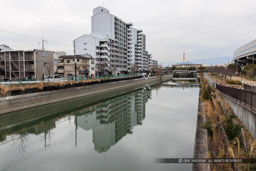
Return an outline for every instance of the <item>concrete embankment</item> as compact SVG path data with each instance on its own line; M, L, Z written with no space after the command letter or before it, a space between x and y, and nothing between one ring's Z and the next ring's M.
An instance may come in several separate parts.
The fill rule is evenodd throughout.
M256 113L249 108L249 107L238 101L229 97L224 94L222 94L222 95L227 103L228 103L235 114L240 120L251 134L255 139L256 137Z
M256 113L249 107L243 103L238 100L235 99L228 96L223 93L220 92L223 97L225 100L230 106L234 113L240 120L247 129L251 134L255 139L256 137ZM204 73L204 76L208 81L212 87L216 88L216 82L207 74L209 73Z
M28 109L39 106L47 105L47 108L50 108L52 106L58 107L58 104L54 104L56 103L65 101L65 105L71 107L74 100L76 101L76 105L84 105L97 102L98 101L115 96L119 94L124 93L138 89L146 85L146 84L151 85L164 81L170 80L172 77L171 73L168 75L156 76L149 79L138 79L130 80L100 84L88 86L72 88L61 90L37 93L22 95L7 97L0 98L0 114L4 114L16 112L20 112L24 109ZM61 102L60 105L64 105ZM54 110L54 108L51 109Z
M204 105L202 101L201 103L200 96L199 94L198 114L197 117L197 124L195 138L194 153L193 158L208 158L208 143L207 134L207 130L201 127L202 124L206 121L206 117L204 111ZM193 171L210 171L210 167L209 167L208 163L193 163L192 170ZM201 90L200 91L201 93Z

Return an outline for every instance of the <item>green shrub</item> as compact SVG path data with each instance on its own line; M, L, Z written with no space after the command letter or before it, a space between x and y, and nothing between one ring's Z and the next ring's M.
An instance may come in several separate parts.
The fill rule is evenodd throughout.
M201 125L201 127L207 129L207 131L211 138L212 136L213 138L213 131L212 126L212 122L210 119L208 120Z
M234 138L238 137L241 131L242 126L240 124L236 124L233 122L233 118L236 117L232 114L233 115L228 115L224 122L224 128L227 136L229 140L232 140L230 141L234 140Z
M203 87L202 92L202 98L205 100L210 100L212 95L212 93L214 90L208 85L207 85Z
M237 80L227 80L225 81L229 84L236 85L242 85L241 81Z

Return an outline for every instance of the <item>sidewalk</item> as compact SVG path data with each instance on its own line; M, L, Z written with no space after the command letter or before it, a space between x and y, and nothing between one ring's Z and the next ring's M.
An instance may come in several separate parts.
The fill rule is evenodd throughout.
M247 78L243 78L239 76L232 76L231 78L232 80L236 80L243 81L244 84L253 85L255 85L256 87L256 81L245 79Z

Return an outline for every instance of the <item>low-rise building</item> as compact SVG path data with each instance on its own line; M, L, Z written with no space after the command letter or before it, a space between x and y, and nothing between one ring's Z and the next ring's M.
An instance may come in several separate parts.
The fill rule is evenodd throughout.
M50 51L44 51L35 49L33 50L27 50L29 51L21 50L8 50L0 51L0 79L9 80L17 80L38 79L42 79L43 77L50 76L54 74L54 52Z
M58 62L58 64L57 73L65 77L68 76L83 76L85 77L90 76L94 77L95 75L95 65L96 63L95 58L88 54L83 54L85 55L70 55L60 56Z
M172 67L179 68L199 68L199 67L203 65L201 64L195 64L188 62L180 62L182 63L178 63L174 65L172 65Z
M54 73L57 73L57 69L59 57L61 56L65 56L67 54L64 52L55 52L54 55Z

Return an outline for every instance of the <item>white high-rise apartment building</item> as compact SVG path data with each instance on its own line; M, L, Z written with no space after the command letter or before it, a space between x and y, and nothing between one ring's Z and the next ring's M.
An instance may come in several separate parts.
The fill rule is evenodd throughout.
M142 32L142 30L138 30L132 27L132 23L126 23L117 17L113 15L106 8L98 7L93 10L91 34L82 36L74 40L74 44L75 54L79 55L88 53L97 60L96 67L98 74L107 73L111 73L116 75L130 72L147 71L151 68L152 58L150 54L146 50L146 36Z

